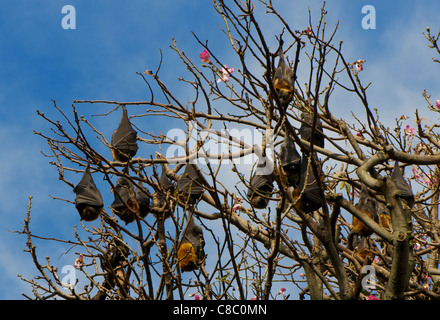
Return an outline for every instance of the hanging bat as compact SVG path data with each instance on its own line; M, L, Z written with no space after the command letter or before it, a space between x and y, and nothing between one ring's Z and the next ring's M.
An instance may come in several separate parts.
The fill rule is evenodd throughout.
M374 255L370 247L369 240L370 239L366 237L362 237L356 247L357 247L357 255L363 259L369 257L369 258L371 262L374 258Z
M115 237L108 245L105 252L98 255L103 273L104 280L101 285L105 290L99 290L92 298L92 300L104 300L108 297L107 293L111 291L116 285L119 293L123 293L124 296L128 295L127 291L131 272L131 268L127 268L128 262L127 257L131 255L129 247L122 241Z
M148 214L150 210L150 199L147 195L141 188L137 187L135 190L135 197L137 202L139 206L139 215L141 218L145 218ZM140 185L143 189L143 186L141 182Z
M126 225L134 221L137 215L139 215L139 205L136 200L136 196L133 185L128 179L123 177L118 179L116 185L114 189L114 200L111 206L113 211Z
M395 164L391 177L395 184L398 190L398 193L402 200L411 208L414 206L415 201L413 193L411 188L405 180L403 176L403 174L400 170L399 165L397 161L395 161Z
M280 149L281 175L286 180L287 184L294 187L298 185L299 183L301 167L301 157L297 151L295 147L294 143L287 130L285 130L285 137Z
M381 204L379 204L379 210L378 208L379 216L379 224L388 231L392 231L391 217L385 205Z
M289 67L284 58L283 50L280 45L279 52L279 59L278 66L275 72L273 79L273 84L274 88L277 93L280 102L283 108L286 108L292 100L294 91L294 74L293 70Z
M296 204L296 208L303 212L308 213L312 212L319 209L324 203L324 199L322 199L320 190L311 166L309 166L309 161L308 157L303 154L301 162L301 169L300 182L298 187L294 188L293 193L293 198Z
M111 150L112 156L114 161L127 162L130 158L134 157L137 152L138 148L137 141L137 132L133 128L128 118L127 112L124 106L123 109L121 119L118 127L113 133L111 139Z
M197 269L199 265L203 260L205 256L204 249L204 243L203 231L201 227L196 225L195 224L192 218L191 218L185 231L183 236L177 253L179 264L180 269L184 272L191 271Z
M82 178L78 184L72 191L76 193L75 206L79 213L82 220L87 221L92 221L98 218L99 214L103 211L103 200L100 192L97 188L93 180L89 168L88 164Z
M179 193L183 198L186 204L186 202L189 204L194 204L200 198L204 191L201 180L196 170L198 170L195 164L188 163L185 167L183 174L178 178L177 183L177 188Z
M167 176L165 166L162 165L162 172L158 182L162 189L165 194L163 195L161 192L157 191L153 194L150 210L156 218L163 216L164 220L168 218L174 210L175 206L175 203L169 196L175 192L175 188L171 181ZM165 201L168 197L169 201Z
M322 124L321 119L317 118L312 142L312 127L311 127L313 120L313 115L309 113L303 112L301 115L302 124L301 125L299 131L301 139L305 140L313 144L322 148L324 147L324 137Z
M252 206L257 209L264 209L268 204L273 188L273 173L268 174L264 174L265 169L265 165L259 162L255 171L250 180L250 186L248 189L247 196Z
M359 201L356 206L358 209L362 211L368 216L376 222L379 222L377 213L378 207L377 201L369 195L367 187L362 184ZM357 217L353 216L352 224L355 233L359 236L364 237L369 237L372 233L371 229L369 228L360 220Z

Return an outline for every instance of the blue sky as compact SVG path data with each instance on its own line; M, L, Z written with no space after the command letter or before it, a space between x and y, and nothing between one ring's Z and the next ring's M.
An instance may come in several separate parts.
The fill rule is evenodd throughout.
M195 32L202 41L206 40L219 57L227 59L230 52L227 41L217 27L223 23L213 9L210 1L166 0L156 1L132 0L125 2L110 0L81 1L77 0L22 0L3 2L0 14L0 141L3 148L0 163L0 299L21 299L21 292L29 292L29 287L17 278L17 273L29 277L36 274L29 256L23 252L25 239L7 230L21 230L21 223L25 216L28 196L33 196L32 227L37 234L49 236L72 237L72 224L79 224L77 215L72 214L72 208L50 198L49 194L74 200L72 194L58 179L56 170L39 151L47 151L46 141L33 134L33 130L46 132L49 126L36 115L37 109L49 115L56 116L50 100L55 99L62 110L69 113L74 99L144 100L149 97L145 84L136 72L157 68L161 49L164 56L160 77L186 99L193 97L175 79L185 73L185 68L169 47L174 37L182 50L197 61L200 48L191 34ZM372 82L368 95L371 106L378 108L380 116L392 126L395 117L406 114L412 118L417 107L424 114L425 103L420 93L425 89L436 99L440 99L439 66L430 61L434 54L428 47L422 33L428 25L435 34L440 28L438 17L440 1L363 1L334 0L327 2L328 24L330 28L339 20L340 26L336 39L344 41L343 49L349 62L362 58L367 60L360 78L366 83ZM293 29L304 30L307 26L307 7L310 6L313 18L317 19L322 2L316 1L284 1L273 1ZM355 102L341 94L335 93L334 103L331 107L336 115L342 117L351 111L360 112ZM55 265L66 263L58 247L43 241L38 247L40 258L50 254ZM362 15L361 10L364 5L373 5L376 10L376 30L364 30L361 26ZM64 30L61 25L63 5L73 5L76 9L76 30ZM100 114L108 111L110 106L96 105L76 105L80 114ZM272 19L262 19L261 24L266 35L279 34L278 26L272 24ZM157 121L142 124L156 132L170 124ZM110 119L97 118L97 123L103 124ZM430 121L437 121L438 116L430 114ZM264 9L258 16L264 18Z

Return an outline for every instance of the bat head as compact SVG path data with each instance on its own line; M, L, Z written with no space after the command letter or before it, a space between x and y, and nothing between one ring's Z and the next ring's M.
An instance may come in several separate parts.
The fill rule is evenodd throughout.
M103 207L101 206L97 206L87 205L83 203L84 204L80 204L76 205L77 211L79 212L80 216L80 220L87 221L92 221L96 220L103 211Z
M293 97L293 91L291 91L289 86L284 81L280 83L276 79L274 85L280 102L282 106L286 106L292 101Z
M111 150L114 161L126 162L136 154L138 149L137 140L137 132L133 128L128 118L127 112L125 108L123 108L121 119L118 127L113 133L111 139Z

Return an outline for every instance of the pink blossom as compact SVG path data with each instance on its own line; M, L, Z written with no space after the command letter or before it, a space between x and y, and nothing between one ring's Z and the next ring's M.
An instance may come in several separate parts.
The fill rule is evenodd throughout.
M426 177L427 177L425 181L427 182L425 183L429 184L427 185L431 187L433 183L437 183L437 179L434 177L433 177L429 174L427 174ZM427 181L426 180L429 180L429 182Z
M239 212L243 212L246 213L247 211L247 209L240 203L238 203L234 205L232 209L233 212L237 212L239 215Z
M200 300L200 298L198 294L197 294L194 296L194 300Z
M360 59L358 60L354 63L356 67L356 70L359 72L363 70L363 63L364 63L367 61L365 60Z
M407 125L405 130L406 134L411 135L413 135L415 133L415 129L410 127L411 126Z
M257 300L257 297L255 296L250 299L252 300Z
M281 288L278 293L279 294L284 295L284 292L287 290L285 288Z
M305 277L305 274L304 273L300 273L300 277L303 278Z
M379 298L373 295L369 295L367 298L367 300L381 300Z
M417 171L415 167L413 166L412 165L412 170L414 177L420 184L424 184L424 182L420 175Z
M423 177L419 174L417 169L413 166L412 167L413 176L420 184L424 184L428 187L432 187L433 183L437 183L437 179L429 174L424 174L425 176L425 178L421 178Z
M233 68L228 68L227 64L226 66L225 64L224 67L222 69L222 74L221 78L217 79L217 83L220 83L221 81L228 82L229 80L229 75L233 73L236 70Z
M205 50L199 54L199 56L202 62L208 63L212 62L210 60L210 56L208 51L206 50Z
M421 247L420 243L416 242L414 245L414 250L419 250Z
M440 109L440 100L436 100L436 108L439 109Z
M433 182L429 176L426 176L425 181L425 182L428 187L432 187Z
M355 197L359 197L359 194L357 190L355 189L353 189L350 191L350 195Z
M311 27L308 27L305 31L305 32L308 36L312 36L313 35L313 31L312 31Z
M75 261L74 267L76 268L80 268L84 265L83 256L81 253L78 258Z

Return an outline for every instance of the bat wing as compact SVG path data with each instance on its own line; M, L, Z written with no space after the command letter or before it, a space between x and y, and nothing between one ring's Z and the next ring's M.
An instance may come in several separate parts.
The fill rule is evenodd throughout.
M273 176L271 175L255 175L251 178L250 183L251 187L257 189L261 189L264 187L273 187Z
M323 205L324 201L321 196L321 193L314 174L312 168L308 164L308 158L303 156L301 163L301 170L300 191L304 190L302 196L304 198L303 205L303 210L306 212L311 212L319 209Z
M270 174L262 174L262 172L265 172L265 169L261 169L265 166L264 165L258 164L256 169L250 180L250 187L247 194L248 198L250 199L255 191L257 190L263 192L271 192L273 189L273 182L274 178L272 173Z
M75 202L76 206L82 204L94 206L103 206L103 202L102 197L100 192L97 188L88 169L87 168L82 178L78 184L73 190L76 194L76 198Z
M286 135L280 149L280 157L281 165L284 167L299 165L301 161L301 157L299 153L298 153L296 149L293 141L289 134L286 131Z
M162 167L162 171L161 175L159 179L159 184L166 190L172 188L173 186L171 181L166 174L165 169L166 168Z
M280 88L282 88L286 90L293 91L293 82L294 74L293 70L289 67L285 60L284 55L282 51L282 49L280 49L279 60L277 68L275 71L274 78L275 89Z
M376 200L369 195L367 187L364 185L362 185L360 195L359 201L357 205L358 209L364 211L368 212L370 213L372 218L377 222L378 220L378 212L377 214L378 208L378 204Z
M111 140L111 145L116 149L120 151L125 154L127 154L131 156L135 155L138 149L137 140L137 132L133 128L128 118L127 112L124 107L123 110L120 122L118 128L113 132Z
M311 127L308 121L307 123L302 123L299 129L299 131L301 139L308 141L310 140L311 134ZM303 114L301 114L301 118L306 121L306 120L311 117L307 115Z
M413 193L411 188L405 180L401 171L400 170L399 166L397 161L396 160L395 164L391 177L394 182L395 183L401 197L407 198L411 198L413 197Z
M204 250L204 244L203 231L201 227L194 224L192 217L188 224L181 241L178 252L177 252L179 260L179 266L182 271L191 271L197 269L199 263L203 260L205 255Z
M197 196L201 195L203 193L204 189L202 185L202 182L194 168L195 164L187 164L183 173L179 178L177 182L177 187L179 192L192 195Z
M141 215L139 205L136 198L133 185L130 181L125 178L120 178L117 183L114 189L114 200L111 206L112 209L117 216L127 224L132 222L136 219L136 215Z
M311 125L313 121L312 115L308 113L304 112L301 114L301 118L303 122L300 127L299 132L302 140L310 141L311 140L311 136L312 130ZM324 146L324 137L323 132L322 123L320 119L317 119L316 124L313 140L314 144L323 148Z
M139 211L142 218L143 218L149 213L150 205L150 200L146 193L141 190L140 188L136 188L135 193L136 201L138 202L139 206Z
M201 227L195 224L193 220L191 218L191 220L186 231L186 233L182 242L183 243L188 242L192 244L199 258L203 255L204 249L204 242L203 231Z
M126 203L131 199L135 199L135 195L133 186L131 182L125 178L120 178L117 182L116 187L115 185L114 199L113 203L111 205L112 208L117 210L122 208L125 207L124 202Z
M379 223L381 226L385 228L389 231L391 231L391 219L390 215L386 206L381 203L379 203L378 206L378 212L379 218L378 216Z
M163 167L162 165L162 172L158 182L164 190L165 192L174 188L174 187L171 181L166 174L164 165ZM152 205L153 206L155 207L157 203L161 203L164 199L163 195L159 192L156 192L154 195Z

